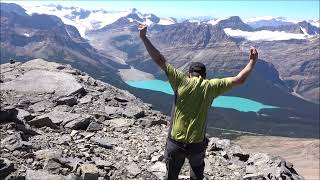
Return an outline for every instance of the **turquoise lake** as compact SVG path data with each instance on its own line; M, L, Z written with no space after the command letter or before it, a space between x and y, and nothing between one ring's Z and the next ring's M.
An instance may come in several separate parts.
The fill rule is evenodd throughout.
M269 108L276 108L278 107L263 104L259 102L244 98L232 96L220 96L217 98L215 98L212 104L213 107L218 107L235 109L239 111L246 112L252 111L253 112L257 112L262 109ZM131 86L134 87L138 88L151 90L156 91L158 91L172 95L174 94L174 93L168 81L156 80L145 80L141 81L127 81L126 83Z

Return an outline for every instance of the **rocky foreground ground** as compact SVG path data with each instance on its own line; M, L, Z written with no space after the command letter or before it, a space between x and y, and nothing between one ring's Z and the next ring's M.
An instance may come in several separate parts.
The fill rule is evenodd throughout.
M1 88L0 137L1 141L0 158L0 179L54 180L81 179L87 180L106 179L163 179L166 169L163 155L167 130L167 123L169 118L158 111L152 110L152 106L144 103L129 93L92 78L84 73L65 65L49 62L40 59L36 59L24 63L2 64L0 82ZM211 137L206 154L205 179L229 180L238 179L303 179L295 170L292 164L280 157L271 156L263 153L248 153L228 140ZM189 168L186 162L181 172L180 179L188 179Z

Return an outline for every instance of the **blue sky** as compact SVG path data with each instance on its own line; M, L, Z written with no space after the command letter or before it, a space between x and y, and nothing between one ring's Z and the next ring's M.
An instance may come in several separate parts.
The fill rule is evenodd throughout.
M10 1L20 4L51 4L49 3L60 4L64 6L72 6L90 9L98 9L102 8L108 10L110 9L117 10L132 8L136 8L143 13L152 13L162 17L175 17L177 18L195 16L211 16L217 18L221 18L236 15L245 18L260 16L281 16L293 20L319 19L319 0L292 0L276 1L278 0L256 1L252 0L242 1L236 1L230 0L224 1L220 0L216 1L210 1L176 0L171 1L159 0L143 0L127 1L123 0L95 1L87 1L83 0L79 1Z

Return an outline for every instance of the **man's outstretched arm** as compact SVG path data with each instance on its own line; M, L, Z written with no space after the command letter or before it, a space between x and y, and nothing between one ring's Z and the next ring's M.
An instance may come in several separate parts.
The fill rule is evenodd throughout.
M148 52L151 57L155 62L155 63L159 65L161 69L165 71L166 65L166 61L163 55L155 48L147 37L146 38L147 27L146 25L140 24L138 28L140 33L140 37L142 40Z
M253 69L258 57L258 53L256 49L254 48L250 48L249 62L245 67L244 69L240 71L238 75L234 77L230 77L232 78L232 84L235 85L239 85L243 84Z

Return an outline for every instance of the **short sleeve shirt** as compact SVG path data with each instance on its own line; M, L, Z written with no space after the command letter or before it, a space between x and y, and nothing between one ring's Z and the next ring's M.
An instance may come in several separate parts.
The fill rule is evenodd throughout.
M170 84L175 93L176 99L175 104L170 130L170 134L171 138L175 140L180 142L191 143L199 143L203 141L205 135L206 129L207 114L210 107L214 98L224 93L232 88L232 82L231 78L213 79L204 79L201 77L193 77L189 78L186 74L176 69L170 64L166 64L166 68L165 71L168 78Z

